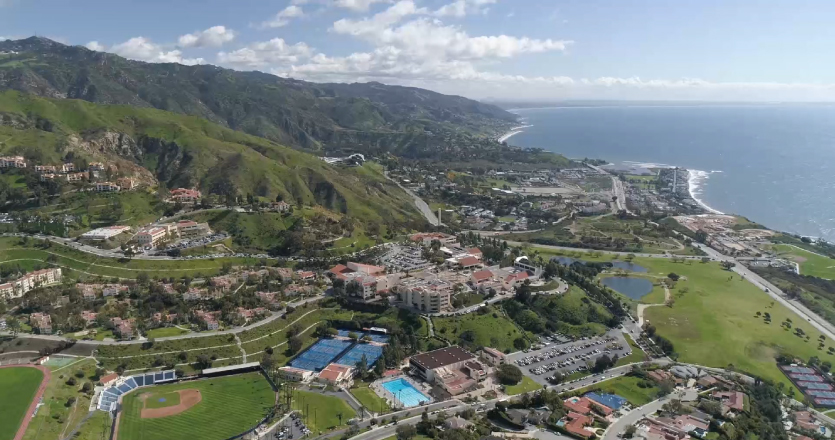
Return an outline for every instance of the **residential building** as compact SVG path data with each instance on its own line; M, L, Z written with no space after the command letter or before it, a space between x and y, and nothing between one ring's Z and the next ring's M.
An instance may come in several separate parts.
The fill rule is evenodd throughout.
M286 212L290 210L291 206L287 203L283 201L279 201L270 204L270 209L274 211L281 212Z
M730 412L737 412L735 413L743 412L745 409L744 400L745 402L745 394L738 391L731 391L727 392L717 391L711 394L712 398L719 400L722 406L722 410L723 414Z
M94 229L85 233L80 236L81 239L96 241L100 241L109 239L125 232L130 231L131 228L128 226L110 226L106 227Z
M0 168L25 168L27 165L25 159L21 156L4 156L0 158Z
M447 429L466 429L472 426L472 423L458 416L454 416L444 421L444 427Z
M376 277L368 276L359 276L352 279L346 283L346 292L349 292L349 296L361 298L364 301L369 301L377 298L378 284Z
M125 285L115 284L109 284L102 287L102 295L105 297L118 295L120 293L129 291L129 287Z
M34 168L35 172L39 174L55 174L56 172L56 167L51 165L35 165Z
M134 336L134 325L135 320L131 319L125 320L118 317L111 318L111 322L113 325L113 331L119 338L124 339L132 339Z
M85 310L81 312L81 317L85 322L86 326L88 326L95 322L97 318L98 314L94 312L86 310Z
M482 265L481 260L473 256L468 256L458 260L457 266L462 269L467 270L475 268L480 268Z
M38 334L49 335L53 333L52 323L51 316L45 313L32 313L29 318L30 325Z
M135 183L133 179L128 177L117 178L116 183L120 188L122 190L131 190L135 187Z
M154 226L145 229L136 234L135 239L137 243L143 246L155 246L159 242L168 237L168 229L164 227Z
M96 182L95 187L95 191L100 192L117 192L121 189L117 184L110 182Z
M88 170L91 171L104 171L105 167L103 163L97 162L90 162L88 165Z
M353 382L354 368L352 367L332 363L328 365L318 374L317 381L337 387L349 388Z
M197 190L193 189L178 188L170 190L171 198L174 202L187 203L196 203L201 197L201 192Z
M53 180L57 177L58 177L58 175L51 173L47 173L45 174L41 174L38 179L42 182Z
M297 279L301 281L311 281L315 280L316 276L315 272L311 271L305 271L299 270L295 272Z
M61 167L61 172L64 173L69 173L75 171L75 167L73 163L63 163Z
M8 299L17 298L37 287L44 287L60 283L62 279L61 268L49 268L28 273L16 280L12 281L0 286L0 291L4 292ZM9 288L9 283L12 287L11 291Z
M10 299L15 297L15 289L13 283L4 283L0 285L0 298Z
M207 312L199 310L194 313L206 326L207 330L218 330L219 326L218 317L220 312Z
M183 295L183 300L188 301L195 301L203 299L204 296L208 296L208 292L207 289L200 289L191 287Z
M66 178L68 182L77 182L88 179L88 173L86 172L78 172L76 173L68 173L66 174Z

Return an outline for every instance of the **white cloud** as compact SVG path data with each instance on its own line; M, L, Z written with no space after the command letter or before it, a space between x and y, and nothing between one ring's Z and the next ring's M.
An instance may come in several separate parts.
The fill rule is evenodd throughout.
M313 51L306 43L287 44L282 38L275 38L265 42L259 42L251 44L244 48L229 52L219 52L217 59L219 63L236 67L245 68L260 68L279 65L286 65L299 62L311 56Z
M101 44L97 41L90 41L84 46L90 50L102 52L107 50L107 48L105 45Z
M261 24L261 28L276 28L286 26L292 19L301 17L305 15L303 9L295 4L291 4L277 14L270 20L266 21Z
M339 7L349 9L355 11L368 11L372 4L381 3L391 3L391 0L334 0L332 5Z
M223 26L214 26L205 30L183 35L178 38L179 46L188 48L193 47L197 48L202 47L219 47L226 43L233 41L237 35L234 31Z
M183 58L181 50L166 50L161 46L144 37L134 37L122 43L113 46L109 51L130 59L150 62L173 63L178 63L187 65L202 64L206 61L201 58Z
M488 9L487 5L495 4L497 0L457 0L448 4L447 4L436 10L433 14L437 16L444 16L463 17L467 15L482 13L486 13Z

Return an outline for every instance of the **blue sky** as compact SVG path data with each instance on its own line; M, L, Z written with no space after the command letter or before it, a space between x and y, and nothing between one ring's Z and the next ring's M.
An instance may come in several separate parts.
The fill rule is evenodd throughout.
M242 0L234 1L0 0L0 37L11 38L39 35L144 61L216 64L240 70L256 70L313 81L369 81L418 86L472 97L529 100L584 99L803 100L835 100L835 59L831 55L831 42L835 40L835 2L794 0L790 1L710 0L692 1L606 0Z

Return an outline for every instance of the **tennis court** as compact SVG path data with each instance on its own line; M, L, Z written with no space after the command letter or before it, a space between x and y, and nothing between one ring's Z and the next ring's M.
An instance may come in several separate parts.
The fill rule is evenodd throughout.
M816 372L812 368L796 366L782 366L781 368L785 371L790 372L788 373L809 374L815 374Z
M589 399L612 409L616 410L620 409L623 405L627 403L626 399L620 396L611 394L600 394L591 392L593 393L588 393L584 396Z
M383 348L380 346L368 344L357 344L335 362L339 365L354 366L363 359L362 358L365 354L367 367L371 367L379 358L382 354Z
M821 390L832 391L833 389L831 385L825 383L819 382L808 382L800 381L796 383L800 388L812 390Z
M812 382L824 382L823 378L817 375L801 374L790 374L790 377L797 381Z
M293 360L289 365L293 367L311 371L320 371L344 351L354 343L337 339L321 339Z

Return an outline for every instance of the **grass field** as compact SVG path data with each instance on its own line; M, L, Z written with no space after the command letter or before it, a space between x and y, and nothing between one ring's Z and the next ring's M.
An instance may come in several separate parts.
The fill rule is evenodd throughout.
M43 397L43 404L29 425L24 436L24 440L58 439L63 437L62 434L78 424L88 413L87 409L90 403L90 396L79 391L84 383L88 382L95 383L95 361L89 359L80 361L58 371L53 371ZM71 376L78 382L74 386L66 383ZM76 398L75 405L66 406L69 398ZM81 379L75 375L81 371Z
M515 339L527 336L515 326L516 325L497 310L493 313L485 314L471 313L461 317L437 317L432 319L435 329L436 335L457 343L462 333L469 331L473 332L475 338L474 344L480 346L489 346L504 352L511 352L516 351L513 344Z
M646 310L645 318L655 326L659 334L673 342L680 361L723 368L733 365L736 369L792 386L776 366L775 358L782 353L790 354L801 359L817 356L823 361L835 362L835 357L817 348L820 334L800 317L774 301L765 293L736 274L721 269L717 263L701 263L697 262L675 263L668 260L636 258L635 262L649 268L651 273L675 273L687 279L678 281L672 292L675 301L673 307L654 307ZM790 331L779 325L788 318L795 324ZM799 326L810 338L796 336L795 331ZM757 312L770 314L771 322L756 316ZM832 341L825 341L826 346L835 345Z
M0 428L0 440L9 440L13 439L43 378L43 374L39 369L24 367L18 368L8 368L0 369Z
M133 260L127 261L100 257L54 243L48 250L34 247L39 241L29 239L29 246L20 246L20 239L9 237L0 237L0 261L18 263L23 269L31 270L35 264L59 266L74 271L71 275L91 277L99 276L106 277L118 277L128 279L135 279L139 273L145 272L152 277L191 277L215 275L219 273L225 263L240 265L258 264L260 260L252 258L225 258L194 260ZM48 262L51 256L54 260Z
M144 408L148 408L151 409L169 407L178 405L180 402L180 394L176 392L153 392L152 395L147 398L144 403Z
M300 411L308 427L314 435L320 433L342 426L346 425L349 419L356 417L356 412L343 400L337 397L310 392L302 391L295 391L293 395L292 409Z
M275 395L268 381L259 373L250 373L241 375L164 385L141 389L128 395L124 398L122 414L119 429L118 440L189 440L193 439L220 440L242 433L258 424L268 413L275 403ZM139 397L145 393L154 393L149 402L159 396L168 396L176 390L196 389L200 391L202 400L193 407L178 415L161 418L142 419L140 415L143 403Z
M504 387L506 394L511 395L516 395L537 390L541 389L543 387L537 383L527 376L523 376L523 379L518 384Z
M108 413L101 411L96 411L91 416L79 429L78 433L74 440L101 440L103 432L109 435L112 421Z
M351 394L369 411L381 414L390 413L391 409L386 401L378 396L374 391L369 388L368 384L364 383L357 383L355 387L350 390Z
M779 244L773 246L774 250L778 252L780 256L799 263L801 275L806 275L829 279L835 279L835 260L788 244Z
M643 362L648 359L646 355L634 341L629 334L624 334L625 339L630 346L633 354L621 358L617 360L616 366L627 365L633 363Z
M597 390L598 389L604 393L615 394L627 399L634 407L641 406L654 400L657 398L658 388L654 386L646 388L642 388L638 386L638 382L644 382L643 379L632 376L623 376L608 380L583 389L578 392Z
M161 327L154 329L149 330L145 333L147 338L155 338L166 337L179 336L190 332L176 327Z

